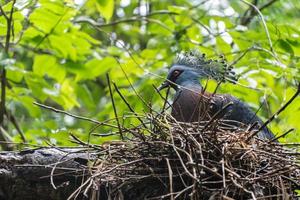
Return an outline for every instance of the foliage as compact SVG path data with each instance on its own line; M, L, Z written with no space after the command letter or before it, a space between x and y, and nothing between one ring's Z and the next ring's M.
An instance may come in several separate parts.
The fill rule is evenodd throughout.
M299 71L300 45L299 40L300 34L299 5L297 0L281 1L264 0L254 1L261 10L261 15L246 1L207 1L173 0L175 1L157 0L148 1L140 0L21 0L16 2L1 0L0 3L3 11L0 15L0 38L1 42L0 63L7 73L6 108L15 119L23 131L27 142L34 144L45 144L45 142L62 145L71 145L67 136L71 133L85 140L89 138L89 132L108 133L115 131L109 127L102 126L95 130L90 130L96 125L44 109L33 104L35 101L65 110L69 112L103 121L115 117L105 76L108 72L111 80L119 87L121 92L137 113L144 115L149 108L144 102L150 102L154 109L158 110L162 105L162 100L151 85L158 86L163 80L167 68L178 52L193 49L206 53L207 57L216 58L224 54L229 63L234 64L235 70L240 77L238 84L234 85L230 83L222 84L218 92L229 93L248 103L265 120L280 108L294 93L296 83L300 76ZM292 142L300 142L299 132L300 100L298 97L270 126L274 133L282 133L294 126L296 131L283 139ZM114 90L113 94L117 111L123 118L121 122L133 127L136 122L130 118L124 117L132 115L125 103ZM14 8L9 52L4 50L8 27L4 13L8 16L13 5ZM7 131L16 143L22 141L16 126L7 119L6 125ZM116 136L108 137L91 137L91 142L101 142L119 138ZM216 86L216 82L208 81L208 89L213 91ZM137 98L136 93L145 100Z

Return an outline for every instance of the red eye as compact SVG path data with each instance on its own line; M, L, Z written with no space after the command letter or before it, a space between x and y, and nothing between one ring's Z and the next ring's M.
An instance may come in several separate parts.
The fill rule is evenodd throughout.
M179 70L175 70L173 73L173 77L177 77L180 73L180 71Z

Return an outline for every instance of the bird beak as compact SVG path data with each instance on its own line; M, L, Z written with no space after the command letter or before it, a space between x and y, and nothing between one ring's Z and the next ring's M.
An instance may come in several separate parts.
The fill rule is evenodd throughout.
M158 89L160 91L168 87L169 87L170 84L167 80L163 82Z

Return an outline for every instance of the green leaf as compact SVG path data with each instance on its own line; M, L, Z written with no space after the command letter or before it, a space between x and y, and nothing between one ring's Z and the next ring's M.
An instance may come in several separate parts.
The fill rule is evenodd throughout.
M279 39L278 42L279 47L284 50L288 53L292 55L293 57L294 53L293 48L291 46L288 41L281 39Z
M171 12L175 12L174 13L180 14L184 12L188 11L188 7L183 6L179 6L171 5L173 6L168 6L168 10Z
M97 8L100 13L106 20L107 21L109 21L113 15L114 9L114 0L96 0L96 4Z
M48 96L44 91L45 89L49 89L51 88L50 86L44 78L39 76L32 73L25 76L25 80L27 84L27 85L30 89L31 90L33 95L37 98L42 101L45 101L48 97Z
M35 101L32 97L28 96L21 96L17 97L19 101L20 102L22 103L29 113L31 117L40 117L41 115L41 111L39 107L33 104L34 100Z
M112 57L107 57L100 60L100 59L95 58L87 62L84 67L85 67L85 70L83 70L79 73L77 74L76 81L87 79L94 79L94 78L104 74L105 73L112 68L118 66L118 64L114 58Z
M79 107L80 105L77 100L76 94L75 92L75 88L74 81L71 79L65 79L62 84L61 86L60 95L58 99L59 100L58 102L66 109L70 109L74 107L75 106Z
M58 81L59 82L63 81L66 75L66 71L65 71L64 67L58 64L55 57L54 56L46 55L36 55L34 61L33 68L33 72L38 75L43 77L43 76L47 75L52 78Z
M7 78L10 80L12 80L16 82L21 82L23 78L23 76L27 73L25 69L24 71L24 67L22 63L18 63L18 66L6 66L7 74Z
M87 86L85 85L87 84L81 84L83 85L78 85L76 89L77 96L78 96L82 97L80 99L84 104L86 106L90 109L92 110L96 108L96 106L91 92Z

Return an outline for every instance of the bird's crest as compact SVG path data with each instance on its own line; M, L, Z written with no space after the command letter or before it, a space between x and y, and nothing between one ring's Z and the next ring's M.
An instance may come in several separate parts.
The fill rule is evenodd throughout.
M201 54L197 51L188 51L190 52L180 53L173 64L179 65L183 65L197 70L203 77L204 78L209 78L214 79L214 80L223 82L228 81L232 83L236 83L237 79L236 75L234 71L232 71L233 67L228 65L224 57L222 56L221 55L219 60L215 60L207 59L205 55L206 54Z

